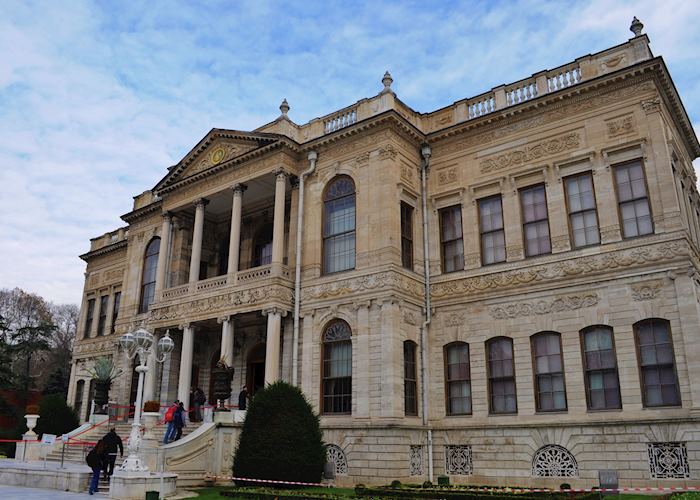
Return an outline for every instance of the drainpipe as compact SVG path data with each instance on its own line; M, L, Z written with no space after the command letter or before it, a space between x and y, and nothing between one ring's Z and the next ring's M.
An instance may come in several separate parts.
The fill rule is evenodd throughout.
M294 304L293 340L292 353L292 385L297 386L298 378L298 345L299 335L300 301L301 271L302 239L303 218L304 198L304 184L305 178L313 173L316 167L317 154L314 150L308 153L309 168L300 175L299 182L299 196L298 201L297 224L295 264L295 281Z
M421 186L423 230L424 273L425 292L425 318L421 328L421 368L422 402L422 422L427 431L428 464L429 474L429 481L434 482L432 429L428 426L428 390L426 367L428 352L427 354L428 331L431 320L430 274L429 243L429 232L427 202L427 172L429 168L429 163L431 155L431 147L426 143L421 144L421 154L422 158L421 167Z

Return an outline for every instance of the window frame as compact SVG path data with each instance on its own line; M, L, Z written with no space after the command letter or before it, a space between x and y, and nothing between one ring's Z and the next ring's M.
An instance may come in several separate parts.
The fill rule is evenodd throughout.
M621 387L619 373L619 367L616 348L614 329L607 325L597 324L599 325L591 325L584 328L579 331L579 336L580 350L582 358L582 365L584 380L584 386L588 411L592 412L609 411L618 411L623 409L621 394ZM600 408L592 408L590 395L591 389L590 387L589 372L604 372L612 369L589 369L586 358L585 339L586 334L600 328L608 330L610 334L612 347L612 352L615 363L615 371L617 379L617 390L619 403L619 407L610 407Z
M614 189L616 200L618 220L620 229L620 234L623 240L638 238L655 234L655 230L654 217L650 195L645 165L642 157L617 163L611 165L611 170ZM633 236L625 236L624 231L624 224L621 207L622 203L628 203L636 201L642 198L637 198L621 202L620 197L616 174L617 169L621 167L626 167L635 163L639 163L642 171L649 214L651 229L649 233Z
M417 381L417 343L411 340L405 340L403 343L403 357L404 379L404 414L407 416L417 416L419 406L418 402L419 398ZM414 398L414 405L413 409L409 410L409 405L408 386L410 383L413 387ZM412 363L409 363L406 356L407 352L411 352L413 358ZM408 378L409 364L413 365L412 372L413 378Z
M138 307L138 314L142 314L148 312L150 306L155 300L155 285L157 278L158 269L157 268L159 255L161 250L160 246L162 242L161 238L156 236L150 240L145 249L143 255L141 277L139 291L140 291ZM144 282L147 269L147 263L149 258L154 258L155 262L154 273L154 281ZM153 295L150 302L146 303L144 302L145 296L144 292L146 287L152 284L153 286ZM148 254L152 244L158 240L158 252L156 253Z
M670 321L663 318L651 317L637 321L632 325L635 348L642 401L643 408L681 408L683 403L677 370L677 362ZM658 321L666 324L669 342L673 359L673 373L675 380L675 386L678 399L678 403L674 403L668 404L665 403L652 405L647 402L646 391L646 383L644 377L644 372L642 364L638 325L648 321ZM653 366L665 366L657 364Z
M487 384L487 393L488 399L489 415L518 415L517 380L517 375L515 369L515 355L514 342L513 338L505 336L497 336L486 340L485 345L486 364ZM500 340L506 340L510 342L512 356L511 361L513 376L511 377L500 377L497 379L491 375L491 364L489 348L491 344ZM492 384L493 380L504 380L507 378L513 378L515 408L513 412L500 412L494 411L492 398L493 396Z
M112 316L110 328L110 334L115 333L115 327L119 312L122 292L119 290L114 293L113 298Z
M415 207L404 201L400 201L400 227L401 249L401 255L402 267L410 270L414 270L414 219ZM405 223L410 226L409 228L405 228ZM410 232L410 238L408 235Z
M99 306L100 308L98 316L98 322L96 335L97 337L104 336L105 332L107 317L107 312L109 301L109 295L100 295L100 302Z
M477 210L477 219L479 235L480 253L480 261L482 266L496 265L507 261L507 246L505 228L505 224L502 195L499 193L494 195L484 197L476 200ZM484 231L482 224L482 210L481 203L498 198L501 209L501 223L502 227L498 230ZM503 232L504 250L503 260L500 260L488 263L484 262L484 236L496 233Z
M438 210L440 246L441 264L441 270L443 274L462 271L465 269L464 258L464 234L463 227L462 204L455 204L440 209ZM461 267L450 270L446 270L445 249L445 244L455 242L460 240L461 244ZM448 240L444 238L444 224L443 215L449 211L456 211L459 215L459 238L454 238Z
M335 176L328 181L325 186L321 197L322 207L321 234L322 245L321 246L321 274L325 276L347 271L355 270L357 266L357 188L354 179L350 176L346 174L341 174ZM326 235L325 231L327 219L327 203L333 201L345 198L352 196L353 200L354 223L352 231L347 231ZM326 260L327 240L345 235L353 233L354 243L353 267L351 267L330 271L327 268ZM346 179L352 184L353 190L352 194L348 194L331 200L327 198L329 188L341 179Z
M92 327L94 320L94 312L96 301L96 297L88 298L86 307L87 307L84 327L83 338L86 339L90 338Z
M570 175L563 178L562 181L564 189L564 197L567 215L567 221L569 232L571 249L579 249L599 245L602 243L600 228L600 224L596 194L595 189L594 174L592 170L585 171ZM569 191L567 182L571 179L583 177L588 176L591 181L591 187L593 198L594 209L588 209L572 212L569 201ZM594 212L596 221L596 228L598 236L598 243L588 243L577 247L575 243L574 231L571 219L572 215L583 214L592 210Z
M444 345L443 348L443 360L444 376L443 376L445 400L445 412L446 416L469 416L473 414L472 380L471 377L471 351L468 343L461 341L455 341ZM470 389L470 411L468 412L460 413L452 412L450 402L451 398L450 389L450 382L461 382L465 380L468 384ZM461 347L464 346L467 350L467 379L457 379L451 380L449 377L449 349L455 347Z
M528 258L552 254L552 239L549 215L548 199L546 187L546 183L543 182L523 187L518 189L518 195L520 207L521 226L524 256ZM536 189L537 188L542 188L544 195L544 202L546 210L546 219L541 219L525 222L525 211L523 201L523 193L527 191ZM534 224L538 224L546 220L547 224L549 247L549 251L535 254L530 254L528 251L526 225Z
M535 396L535 407L536 413L560 413L568 411L568 397L566 383L566 372L564 364L563 348L562 343L562 336L559 332L548 330L544 330L536 333L530 336L530 349L532 368L534 396ZM538 374L536 361L537 357L535 346L535 339L539 336L554 335L558 338L561 372L551 372ZM540 389L539 376L544 375L554 375L561 374L564 391L564 408L542 409L540 399ZM551 354L544 354L543 356L551 356ZM556 391L551 391L552 395Z
M328 321L322 331L321 339L320 374L320 413L324 416L340 416L352 414L353 395L352 380L352 330L348 322L340 318L335 318ZM326 395L325 392L325 382L328 380L334 380L345 377L327 377L325 374L325 364L327 360L326 353L326 346L341 343L348 343L350 346L350 379L349 408L347 412L338 412L326 409L325 404ZM326 335L329 329L336 323L343 323L347 328L350 336L346 339L326 341Z

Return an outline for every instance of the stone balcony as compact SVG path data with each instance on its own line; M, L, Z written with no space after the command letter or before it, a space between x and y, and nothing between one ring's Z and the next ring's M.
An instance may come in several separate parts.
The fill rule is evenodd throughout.
M203 320L275 307L290 311L293 306L293 283L290 270L286 265L276 268L272 264L239 271L234 274L224 275L164 289L161 294L151 306L148 313L149 325L156 327Z

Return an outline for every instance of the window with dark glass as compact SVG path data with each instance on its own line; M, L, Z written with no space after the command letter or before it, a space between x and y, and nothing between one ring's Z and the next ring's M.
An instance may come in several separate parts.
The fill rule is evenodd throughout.
M560 334L553 332L542 332L531 337L531 343L535 376L536 407L538 411L557 411L566 410L567 406Z
M413 270L413 218L414 208L410 205L402 201L400 205L401 215L400 223L401 225L401 247L402 267Z
M101 336L104 335L106 323L107 315L108 300L109 296L105 295L100 297L100 306L98 319L97 336Z
M118 319L119 310L120 306L121 292L116 292L113 299L114 301L112 313L112 318L110 330L110 334L115 332L117 317Z
M489 401L490 412L494 414L505 414L517 412L516 388L515 380L513 346L511 338L501 337L489 340L486 345L487 351Z
M653 233L653 226L644 173L641 161L637 160L631 163L614 167L614 173L619 206L619 212L621 220L623 237L629 238Z
M464 264L461 207L460 204L446 208L439 211L441 243L442 265L443 272L452 272L464 269Z
M334 413L351 413L352 381L352 354L351 331L349 325L343 320L334 320L324 329L323 342L323 378L322 382L323 388L323 413L329 414Z
M254 251L253 267L257 267L267 265L272 262L272 248L273 228L273 224L265 224L257 233L255 238Z
M621 401L618 372L614 345L613 332L610 327L602 326L595 326L584 329L581 333L581 338L583 349L583 358L586 394L588 409L594 410L617 409L621 408Z
M469 360L469 348L468 344L461 342L455 342L446 346L444 350L447 404L447 415L456 415L471 414L472 410L471 397L470 363Z
M564 182L567 199L567 206L569 214L569 220L572 236L572 247L577 248L601 243L600 239L592 176L591 172L587 172L566 178Z
M89 338L91 334L91 331L94 318L94 312L96 300L94 299L89 299L87 304L87 308L85 324L83 338Z
M85 380L82 379L77 381L76 385L76 389L73 408L78 418L82 420L83 401L84 393Z
M324 194L323 248L323 267L324 273L331 273L355 268L355 236L356 215L355 188L352 179L346 176L339 176L330 182Z
M506 261L504 228L501 196L497 195L479 200L478 203L480 226L481 250L481 256L482 264L485 265Z
M144 260L139 309L139 313L147 312L150 305L154 299L156 275L160 243L160 238L154 238L149 243L146 249Z
M675 359L670 330L669 322L662 319L647 319L634 324L634 327L638 358L641 375L643 401L645 406L651 407L658 406L681 406L681 401L675 365Z
M404 342L404 389L405 415L417 415L418 411L417 396L417 375L416 352L416 343L408 340Z
M534 256L551 252L551 246L548 217L546 196L544 184L531 187L520 190L525 250L526 256Z

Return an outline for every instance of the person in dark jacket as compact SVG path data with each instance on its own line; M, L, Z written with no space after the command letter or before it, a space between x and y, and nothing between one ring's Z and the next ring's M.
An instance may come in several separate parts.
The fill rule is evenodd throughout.
M207 400L206 396L201 388L197 387L194 392L193 397L194 395L194 407L195 417L194 421L201 422L202 418L201 407L205 404Z
M104 473L105 480L106 479L113 474L115 462L116 462L117 448L119 449L120 456L123 457L123 444L121 438L116 432L115 426L109 429L111 430L101 439L106 449L107 458L105 462Z
M176 441L180 439L182 435L183 429L185 425L185 411L183 403L179 403L178 409L175 411L174 418L174 423L176 430L176 434L174 440Z
M88 454L86 458L87 465L92 469L93 473L89 488L89 494L92 495L98 491L100 472L101 474L106 457L106 448L103 441L101 439Z
M246 410L247 406L247 399L248 397L247 386L244 386L240 392L238 398L238 409L241 410Z

